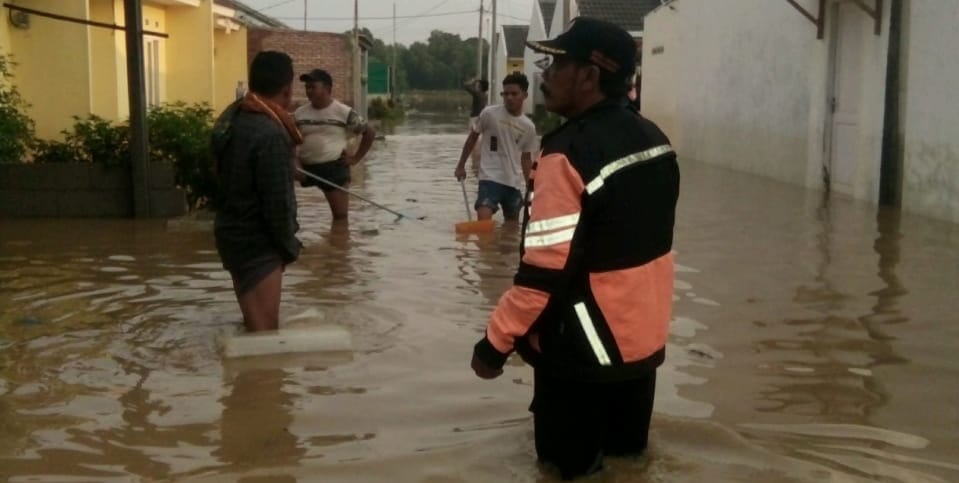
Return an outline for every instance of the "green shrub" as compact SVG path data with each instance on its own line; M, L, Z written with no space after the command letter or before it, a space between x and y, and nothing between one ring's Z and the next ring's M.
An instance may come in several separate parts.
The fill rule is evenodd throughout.
M213 110L206 104L188 105L184 103L176 103L151 108L148 113L150 160L154 163L168 163L173 165L176 185L185 190L191 209L216 206L218 187L214 168L215 163L210 147L210 138L213 120ZM34 162L47 163L94 163L109 166L129 166L131 157L130 144L130 130L128 122L116 124L95 115L90 115L84 118L74 117L75 121L71 129L63 131L64 141L41 140L32 143Z
M75 147L65 142L44 140L37 140L32 147L33 151L33 161L36 163L81 163L84 161L79 158L79 154Z
M562 117L545 110L544 106L538 104L535 109L531 119L536 127L539 134L546 134L558 128L564 121Z
M74 148L79 162L100 164L109 167L130 165L129 126L126 124L114 124L103 118L92 114L84 118L73 116L74 122L71 131L64 131L66 143Z
M24 160L34 139L34 123L24 112L29 106L12 83L12 68L16 65L8 55L0 54L0 163L18 163Z
M371 100L368 110L370 119L384 120L389 121L395 121L401 119L406 115L403 107L400 103L395 102L391 99L384 100L383 98L378 97Z
M62 131L65 141L37 140L32 145L34 163L78 163L99 164L110 167L128 165L130 157L129 140L129 128L126 124L116 125L101 117L89 114L85 119L74 115L74 125L68 130Z
M218 188L215 170L215 161L210 146L214 110L205 104L188 105L181 102L154 107L148 113L151 162L169 163L175 165L175 183L186 191L191 208L206 206L212 208L216 208Z

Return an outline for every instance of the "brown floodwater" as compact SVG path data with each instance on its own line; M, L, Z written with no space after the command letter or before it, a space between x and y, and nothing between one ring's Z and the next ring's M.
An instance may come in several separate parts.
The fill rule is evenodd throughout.
M531 369L512 359L501 379L481 382L469 369L470 354L499 295L510 285L517 261L518 228L502 225L489 237L456 237L452 225L466 217L453 167L465 136L462 120L416 114L389 134L355 175L355 189L376 201L425 220L400 220L369 205L354 201L349 227L333 227L319 190L298 190L303 257L286 271L282 316L316 315L350 330L355 350L347 354L225 360L218 351L217 336L236 327L240 318L227 274L221 269L209 231L157 221L103 220L0 220L0 481L312 481L523 482L556 480L535 465L530 414ZM682 160L683 179L675 246L678 256L675 311L665 365L660 369L650 451L640 459L610 459L605 472L590 481L617 482L760 481L764 482L959 481L959 302L959 226L898 213L744 174Z

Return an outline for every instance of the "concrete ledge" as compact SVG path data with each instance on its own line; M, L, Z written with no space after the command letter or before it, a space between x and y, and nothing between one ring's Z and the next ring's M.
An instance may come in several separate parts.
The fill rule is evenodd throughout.
M0 217L54 217L58 216L58 206L55 192L31 192L7 190L0 190Z
M0 163L0 190L4 190L8 188L10 176L10 165L5 163Z
M171 189L157 189L155 188L150 190L150 209L153 217L162 218L168 218L180 216L187 212L188 208L185 192L171 186Z
M106 167L95 165L63 164L0 164L0 217L128 217L133 215L130 172L128 167ZM174 217L182 215L188 211L185 193L175 187L173 166L164 164L150 165L149 176L151 212L153 217Z
M173 166L168 164L150 164L149 169L148 180L151 190L159 189L162 190L168 190L175 189L175 174Z
M95 166L79 166L86 168L90 173L90 188L98 190L130 190L132 186L132 181L129 167L117 166L113 167Z

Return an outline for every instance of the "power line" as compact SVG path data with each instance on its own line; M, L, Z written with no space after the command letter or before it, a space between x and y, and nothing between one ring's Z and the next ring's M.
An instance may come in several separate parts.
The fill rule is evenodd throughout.
M287 0L259 9L253 9L257 12L261 12L262 13L263 11L278 7L292 2L296 0ZM297 17L300 18L302 17Z
M448 12L434 14L425 14L415 15L397 16L396 19L411 19L433 17L438 17L459 15L468 14L476 14L476 10ZM352 21L354 17L308 17L307 20L312 21L344 21L348 20ZM381 16L379 17L361 17L358 19L362 21L371 20L392 20L393 16ZM273 17L280 20L303 19L302 15L297 17Z

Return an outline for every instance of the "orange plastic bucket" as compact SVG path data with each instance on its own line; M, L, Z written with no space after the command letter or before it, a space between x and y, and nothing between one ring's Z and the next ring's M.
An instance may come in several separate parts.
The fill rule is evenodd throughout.
M469 221L456 223L455 228L456 233L462 234L477 233L486 233L494 231L495 223L493 220L479 220L477 221Z

